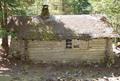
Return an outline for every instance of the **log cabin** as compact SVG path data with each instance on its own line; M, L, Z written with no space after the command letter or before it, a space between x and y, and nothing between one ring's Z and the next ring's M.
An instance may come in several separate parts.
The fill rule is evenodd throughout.
M78 15L50 15L48 7L48 5L43 5L43 7L41 15L35 16L12 16L8 18L8 29L16 34L16 37L11 39L10 51L10 55L14 56L16 55L21 56L21 58L29 59L34 62L42 62L40 61L49 62L80 62L95 63L99 63L104 62L107 58L107 60L112 58L113 54L112 49L112 42L113 38L117 36L110 24L105 16L98 14L84 15L86 14Z

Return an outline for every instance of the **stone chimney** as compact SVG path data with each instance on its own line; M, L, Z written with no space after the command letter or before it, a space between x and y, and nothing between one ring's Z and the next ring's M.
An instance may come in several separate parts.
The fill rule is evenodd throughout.
M45 19L49 18L50 15L49 10L48 6L49 8L48 4L48 0L44 0L46 1L44 2L41 14L41 16L44 20Z

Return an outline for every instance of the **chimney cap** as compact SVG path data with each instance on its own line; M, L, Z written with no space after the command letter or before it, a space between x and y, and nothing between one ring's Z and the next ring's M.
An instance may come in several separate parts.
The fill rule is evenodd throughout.
M43 8L48 8L48 5L43 5Z
M48 5L48 0L44 0L43 5Z

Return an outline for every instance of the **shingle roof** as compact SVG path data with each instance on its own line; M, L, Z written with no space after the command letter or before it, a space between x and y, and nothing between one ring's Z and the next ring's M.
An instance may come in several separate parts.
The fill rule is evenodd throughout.
M17 27L20 29L24 29L22 30L18 30L20 31L24 31L24 32L26 31L27 33L28 28L33 27L33 23L38 26L39 24L39 28L40 27L44 25L48 27L53 29L53 33L54 32L59 35L66 37L79 36L83 34L86 34L92 37L93 38L108 37L112 38L113 37L117 37L118 35L113 32L113 28L111 26L107 21L105 17L102 15L53 15L55 16L51 16L47 19L43 20L41 17L41 16L24 17L20 16L16 16L11 18L9 22L8 25L12 26ZM15 23L10 25L10 23L11 19ZM105 18L103 21L102 18ZM14 25L14 24L18 24L19 25ZM24 27L22 28L19 27ZM17 19L14 19L15 18Z

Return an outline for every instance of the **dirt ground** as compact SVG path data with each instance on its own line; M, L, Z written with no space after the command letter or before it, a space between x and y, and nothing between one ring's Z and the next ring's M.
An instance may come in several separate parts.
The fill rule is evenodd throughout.
M51 64L35 64L31 63L17 62L17 61L10 64L6 65L4 64L6 63L1 63L0 72L0 81L120 81L120 66L119 62L115 64L111 67L110 68L108 67L101 66L96 64L94 65L76 65L76 66L60 64L59 65Z

